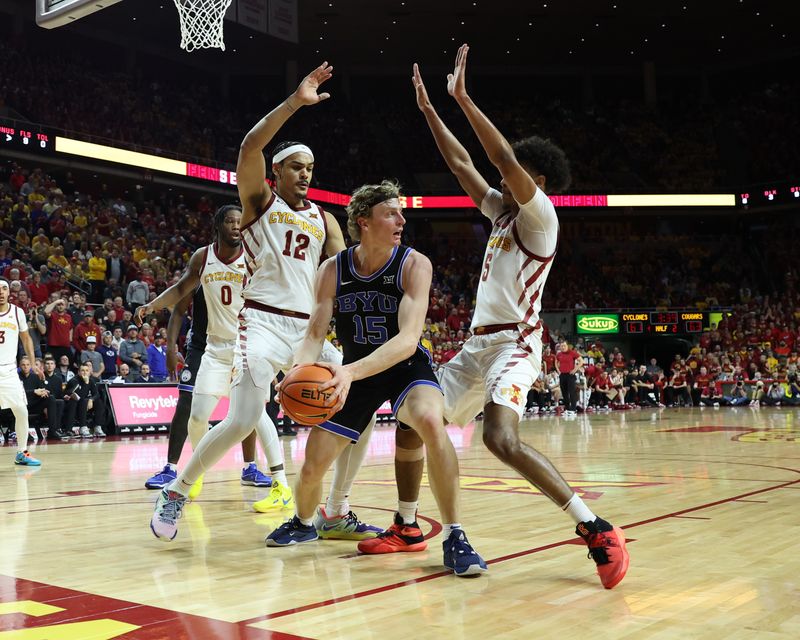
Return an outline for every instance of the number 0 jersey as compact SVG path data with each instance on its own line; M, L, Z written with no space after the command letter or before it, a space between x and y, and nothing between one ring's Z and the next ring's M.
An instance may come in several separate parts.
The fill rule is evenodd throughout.
M206 335L233 342L237 337L238 317L244 301L242 295L245 279L246 268L243 251L239 252L232 260L225 261L218 257L214 243L205 247L205 255L200 277L206 309L207 323Z
M243 292L244 300L286 311L307 318L312 309L315 275L324 251L327 232L324 210L316 204L306 201L305 207L295 210L273 191L271 199L261 214L241 230L246 261L247 281Z
M398 313L400 302L404 292L402 280L403 266L412 249L401 245L395 247L390 258L382 268L368 276L358 275L354 263L355 246L337 254L336 333L343 349L343 364L347 364L365 357L399 333ZM414 357L430 362L429 357L419 344Z
M0 375L12 373L16 375L19 338L20 333L28 331L28 326L24 311L15 305L9 302L9 309L4 313L0 314Z

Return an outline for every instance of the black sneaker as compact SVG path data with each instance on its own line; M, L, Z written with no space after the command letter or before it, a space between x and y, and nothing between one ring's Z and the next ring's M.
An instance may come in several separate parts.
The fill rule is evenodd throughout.
M298 435L296 430L293 429L289 426L284 426L280 434L281 436L294 437Z

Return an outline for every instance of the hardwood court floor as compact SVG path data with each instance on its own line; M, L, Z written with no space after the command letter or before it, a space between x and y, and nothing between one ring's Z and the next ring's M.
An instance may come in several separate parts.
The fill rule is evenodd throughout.
M239 485L241 453L237 448L207 476L201 499L186 508L177 539L169 545L155 539L148 528L155 492L143 490L144 479L164 464L166 436L38 445L35 451L45 465L38 471L13 466L11 447L0 448L5 460L0 472L0 639L137 638L373 638L382 640L562 637L623 638L800 638L800 581L797 558L798 502L800 495L800 413L792 409L705 409L631 411L569 419L551 417L526 420L521 427L525 440L549 455L594 511L626 529L632 563L626 579L612 591L603 590L567 516L484 450L480 425L449 429L461 459L463 523L474 545L491 565L487 576L462 580L441 571L441 534L431 538L427 552L373 557L355 555L355 543L323 541L289 549L265 549L262 539L283 518L251 513L249 504L267 491ZM393 481L393 427L378 427L351 501L363 520L388 526L396 499ZM423 488L420 512L424 532L439 533L438 513L428 488ZM299 469L306 435L283 442L290 474Z

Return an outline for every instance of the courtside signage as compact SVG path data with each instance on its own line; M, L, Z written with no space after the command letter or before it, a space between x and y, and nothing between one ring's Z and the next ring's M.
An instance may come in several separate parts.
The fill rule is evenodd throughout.
M620 333L619 314L576 314L576 328L578 334L616 334Z

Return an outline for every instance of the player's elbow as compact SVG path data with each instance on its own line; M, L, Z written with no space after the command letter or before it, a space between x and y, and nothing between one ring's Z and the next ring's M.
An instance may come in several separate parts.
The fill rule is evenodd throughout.
M489 152L488 155L490 162L500 171L501 175L506 175L511 169L517 165L517 161L513 151L508 143L504 143L499 149Z
M241 142L239 152L239 156L240 160L256 152L261 153L262 148L252 135L248 133Z

